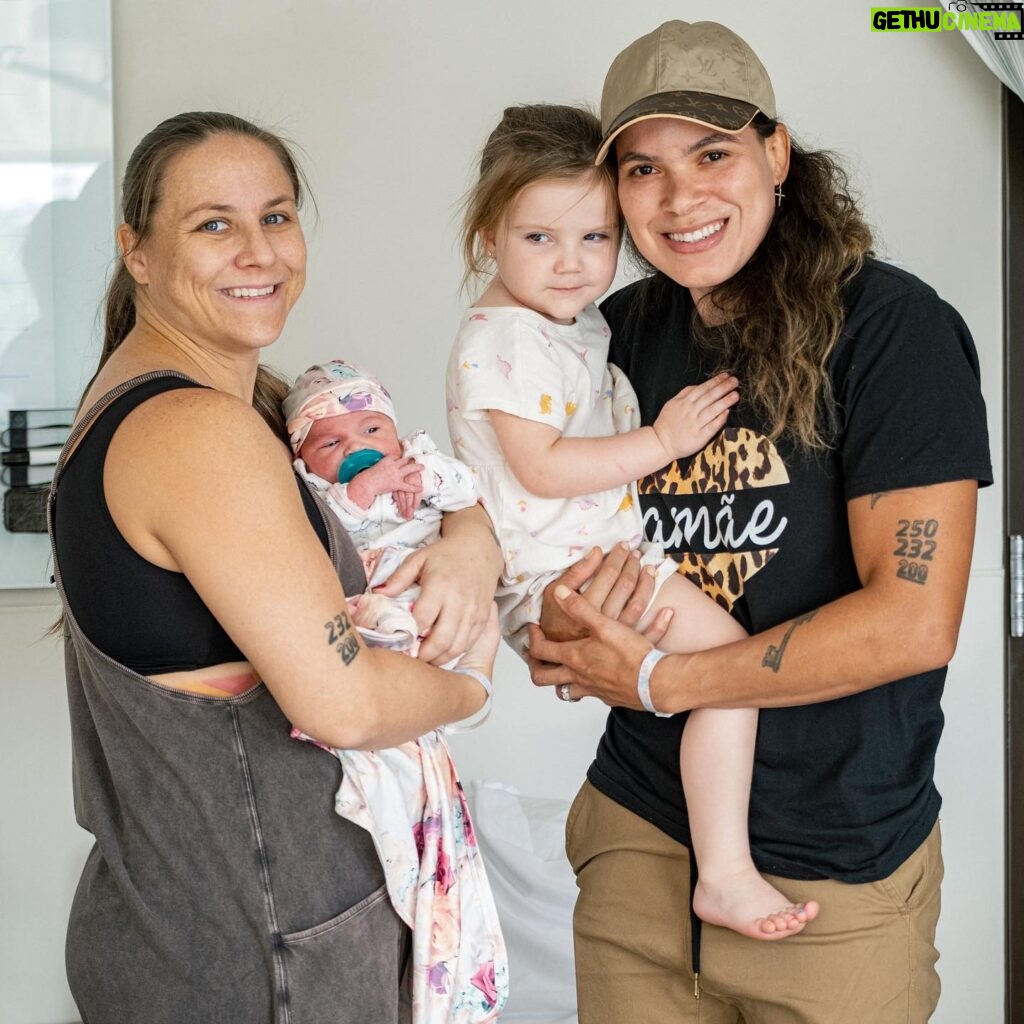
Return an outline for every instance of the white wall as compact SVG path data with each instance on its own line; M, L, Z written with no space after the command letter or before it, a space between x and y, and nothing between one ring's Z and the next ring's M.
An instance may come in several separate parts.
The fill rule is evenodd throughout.
M403 429L424 427L444 439L442 371L459 308L454 205L465 186L475 153L505 104L526 101L597 102L606 65L625 43L670 17L713 17L737 29L756 47L773 76L781 115L805 142L837 150L847 160L882 248L930 282L964 314L981 350L995 462L1000 467L1001 365L998 86L965 43L952 34L871 34L868 5L802 0L780 4L725 0L700 8L655 0L637 6L598 0L391 2L251 0L243 6L223 0L113 0L117 170L133 145L159 119L185 109L228 109L277 125L301 144L319 208L319 224L311 226L311 272L307 291L271 359L291 374L324 357L343 355L375 367L395 394ZM72 823L66 718L58 656L50 645L31 642L54 615L47 597L11 592L0 607L0 659L5 677L0 760L6 785L0 801L0 875L6 927L0 937L0 1018L13 1024L42 1024L75 1018L63 981L61 950L66 908L86 841ZM1003 859L1001 487L982 494L976 557L961 645L946 691L947 728L939 763L947 868L940 942L944 994L936 1022L1001 1020ZM489 728L459 740L456 753L465 778L499 778L536 794L569 798L588 765L604 717L596 704L560 705L550 692L535 692L514 658L502 656L497 710Z

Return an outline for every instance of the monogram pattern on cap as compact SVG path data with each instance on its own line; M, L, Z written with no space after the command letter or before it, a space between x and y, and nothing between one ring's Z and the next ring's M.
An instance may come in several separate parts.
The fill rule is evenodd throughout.
M681 115L702 114L706 117L709 111L717 111L723 120L734 121L744 125L751 117L751 105L737 101L731 101L722 97L689 93L667 94L665 106L658 105L667 113L676 113Z
M646 97L624 110L609 128L609 133L638 118L658 114L692 119L730 130L737 130L746 126L757 111L753 105L719 96L689 92L671 92Z

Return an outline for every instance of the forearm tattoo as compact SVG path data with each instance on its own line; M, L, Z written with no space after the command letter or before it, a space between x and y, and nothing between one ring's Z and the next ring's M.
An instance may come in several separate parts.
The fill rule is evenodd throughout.
M817 614L820 609L815 609L794 619L778 645L769 644L762 660L762 667L766 667L777 673L780 668L784 652L795 630L800 626L812 620Z
M929 572L929 565L933 560L937 550L937 535L939 528L939 521L935 519L899 519L895 537L896 544L892 555L898 559L897 577L920 585L926 584Z
M341 612L324 625L328 636L327 643L333 646L346 666L350 664L357 656L360 650L360 646L356 632L347 613Z

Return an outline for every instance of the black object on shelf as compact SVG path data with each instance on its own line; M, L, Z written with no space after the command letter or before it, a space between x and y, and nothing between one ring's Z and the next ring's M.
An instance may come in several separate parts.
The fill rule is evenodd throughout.
M9 429L25 430L30 428L59 426L68 427L73 423L75 415L75 409L69 407L48 409L13 409L8 412Z
M56 465L62 449L62 445L51 445L39 448L30 448L12 449L0 451L0 464L5 466L24 465Z
M34 427L20 428L10 427L0 435L0 447L11 449L28 449L54 445L62 446L70 433L70 425L51 425Z
M15 487L4 493L4 526L7 531L13 533L47 533L46 508L50 484L39 484L38 485Z
M43 464L45 465L5 465L0 468L0 483L3 487L17 488L35 485L49 484L53 477L56 465Z

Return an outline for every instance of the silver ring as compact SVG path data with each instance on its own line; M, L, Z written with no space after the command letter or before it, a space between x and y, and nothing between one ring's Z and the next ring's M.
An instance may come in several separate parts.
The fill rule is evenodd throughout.
M580 701L581 697L572 697L570 694L570 684L566 683L561 683L556 688L556 692L558 697L561 701L574 703Z

